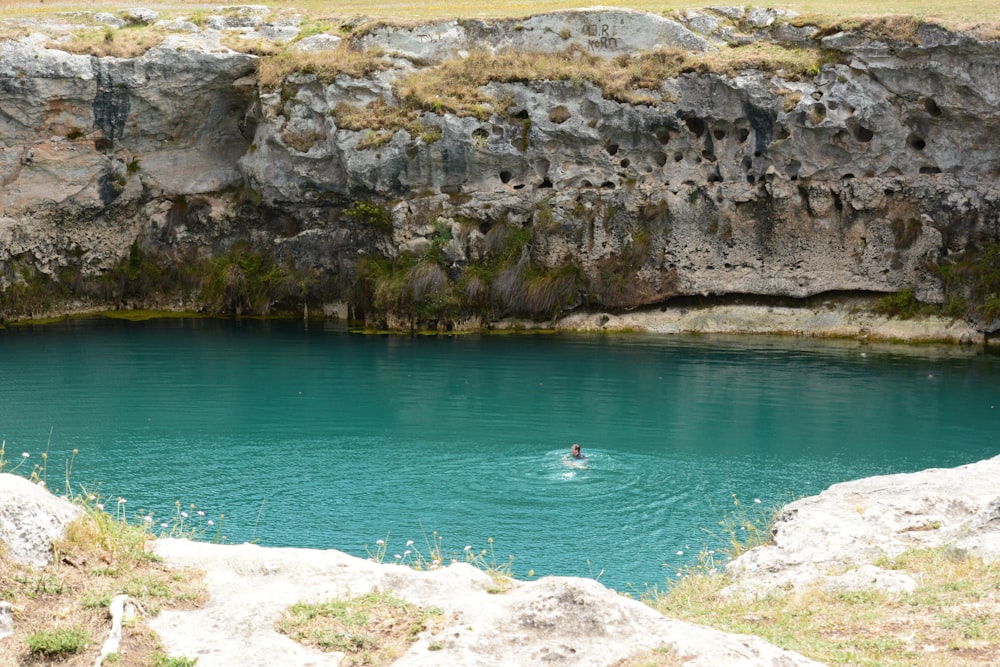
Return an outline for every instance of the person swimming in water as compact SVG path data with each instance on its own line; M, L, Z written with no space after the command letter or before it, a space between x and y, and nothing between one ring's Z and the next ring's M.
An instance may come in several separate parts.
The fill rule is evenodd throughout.
M588 457L582 454L581 447L578 443L574 443L571 447L569 454L564 455L563 460L566 464L575 467L585 467L587 464Z

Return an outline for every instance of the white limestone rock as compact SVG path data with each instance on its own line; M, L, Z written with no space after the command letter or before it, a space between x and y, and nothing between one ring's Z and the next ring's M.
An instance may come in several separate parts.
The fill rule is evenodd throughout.
M1000 462L999 457L950 469L934 469L913 473L880 476L837 484L817 495L791 503L783 509L773 528L774 544L753 549L730 563L726 571L738 580L730 592L757 594L809 584L835 575L844 568L869 565L882 557L893 557L913 548L930 547L948 547L993 562L1000 557ZM859 577L868 578L874 587L905 590L909 583L885 580L885 574L861 570L850 585L857 585ZM830 580L831 586L849 581L842 578Z
M147 8L136 7L125 10L121 15L124 20L131 25L144 25L153 23L160 17L159 13L154 10Z
M377 27L359 40L364 47L378 46L391 53L415 60L437 61L452 57L459 52L485 47L494 51L511 50L550 53L560 53L576 48L608 59L621 54L661 48L676 48L697 52L714 49L709 42L675 21L652 14L625 9L597 7L589 9L569 10L535 15L522 20L464 21L451 21L405 28L390 26Z
M321 601L329 598L362 595L375 589L393 593L418 606L440 608L447 618L445 627L435 634L423 633L394 664L406 667L519 667L530 664L557 663L585 666L606 666L659 647L672 650L686 666L801 667L819 664L790 651L781 650L756 637L734 635L667 618L643 603L619 595L593 580L550 576L531 583L514 581L508 593L489 593L493 581L484 573L462 562L429 572L365 561L333 550L267 549L252 545L215 545L168 539L155 541L153 548L170 565L204 570L210 599L201 610L165 611L150 621L169 654L197 658L202 667L263 667L276 664L325 666L340 664L342 656L308 649L275 632L274 625L284 608L298 601Z
M154 25L156 28L171 32L196 33L201 30L195 23L183 18L177 18L170 20L165 20L157 21Z
M39 566L47 565L52 559L52 542L64 536L67 525L80 516L81 510L66 500L53 495L43 487L16 475L0 472L0 540L5 546L8 555L18 562Z
M98 12L93 15L94 22L101 24L110 26L114 28L121 28L129 24L127 21L112 14L105 12Z
M290 49L294 51L307 52L331 51L337 49L343 41L343 38L339 36L326 34L317 34L305 37L291 45Z

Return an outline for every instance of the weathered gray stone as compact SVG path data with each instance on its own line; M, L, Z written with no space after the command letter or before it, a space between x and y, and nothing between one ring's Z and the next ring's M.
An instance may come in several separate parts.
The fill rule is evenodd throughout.
M865 568L844 579L843 568L870 565L879 558L896 556L912 548L949 547L983 559L988 563L1000 559L1000 486L1000 456L992 459L950 469L934 469L913 473L882 476L837 484L818 495L797 501L785 506L773 528L774 544L750 550L729 564L726 571L738 579L732 588L733 593L765 594L770 591L810 585L818 580L834 586L845 583L857 587L867 578L874 587L908 589L908 582L887 579L888 574Z
M334 50L340 46L343 41L342 37L326 34L318 34L305 37L293 44L290 48L295 51L310 52Z
M181 18L174 18L176 19L157 21L153 26L166 31L176 32L197 33L201 30L196 24L188 20Z
M93 15L94 22L101 24L110 26L114 28L121 28L129 24L127 21L112 14L105 12L98 12Z
M367 48L377 46L404 57L426 61L450 58L460 51L487 48L495 51L512 50L538 52L562 53L575 48L603 57L659 48L679 48L692 51L705 51L713 48L708 42L673 20L633 10L610 8L596 8L587 10L570 10L532 16L522 20L468 21L455 21L405 28L386 26L368 32L359 42Z
M170 565L204 570L210 601L201 609L181 612L165 611L150 622L169 653L195 658L206 667L263 667L273 665L339 665L343 655L307 649L275 631L273 626L284 608L298 601L316 602L335 597L362 595L374 589L391 592L416 605L441 609L447 617L445 627L434 634L423 633L394 664L402 666L518 667L547 661L584 666L605 666L655 648L669 648L688 665L722 667L726 665L792 667L818 664L797 654L777 648L756 637L729 634L667 618L638 601L621 596L593 580L549 576L534 582L513 582L508 593L489 593L494 583L486 574L462 562L430 571L416 571L402 566L377 564L331 550L267 549L252 545L215 545L168 539L155 541L154 549Z
M126 10L122 12L121 16L128 24L137 25L143 25L152 23L158 19L160 15L154 10L148 8L134 7Z
M37 566L47 565L52 559L52 542L65 534L66 526L80 515L80 510L64 499L54 496L43 487L14 474L0 473L0 540L5 546L7 554L15 561Z

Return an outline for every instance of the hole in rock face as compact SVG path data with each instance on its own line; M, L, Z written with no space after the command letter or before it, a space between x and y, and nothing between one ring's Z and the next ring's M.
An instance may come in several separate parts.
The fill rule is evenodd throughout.
M792 160L786 167L786 174L790 180L797 180L799 172L801 168L801 163L797 160Z
M874 132L870 129L861 125L853 125L852 131L854 138L858 141L864 143L870 142L874 136Z
M738 132L738 139L740 143L744 143L749 137L751 131L747 128L740 128Z
M790 134L787 128L783 125L775 125L775 131L774 136L775 140L784 140L789 138Z
M552 188L553 186L551 180L545 177L538 187L541 189L546 188Z
M405 148L405 153L408 159L412 160L416 158L418 154L418 150L415 144L410 144Z
M752 159L748 156L744 156L741 162L741 168L745 171L749 171L752 166Z
M667 157L665 153L660 152L655 154L653 158L656 164L661 167L665 165L667 161Z
M630 166L630 160L627 158L625 158L620 161L620 165L622 168L626 168Z
M667 128L661 128L655 131L655 135L657 140L661 145L665 145L669 142L671 137L670 132Z
M586 179L581 180L581 187L588 188L593 187L593 183Z
M712 183L718 183L723 181L723 178L718 168L708 175L707 182Z
M486 129L482 128L478 128L472 131L471 136L475 139L480 141L484 141L489 138L490 134Z
M936 166L931 165L929 166L923 166L919 168L919 174L937 174L941 173L941 169Z
M918 135L914 134L910 134L907 138L906 142L908 146L909 146L915 150L919 151L923 150L926 146L926 142L923 138Z
M828 104L828 109L831 111L835 111L839 108L839 104L835 101L829 101Z
M675 152L673 158L675 163L676 162L681 162L683 159L683 153L679 152Z
M609 155L615 155L619 149L619 145L615 143L607 143L605 148Z
M726 128L718 127L712 130L712 135L716 140L720 140L724 139L727 135Z
M748 184L753 184L757 181L756 180L755 176L752 174L748 174L746 178Z
M521 183L514 186L513 185L513 189L518 190L522 189L526 186L522 183Z
M826 105L821 103L817 103L810 106L810 112L813 118L814 122L819 122L826 118L827 109Z
M492 128L494 136L501 137L504 135L504 131L503 127L498 125L494 125Z
M707 150L702 152L702 156L706 161L713 162L717 161L716 155L712 152Z
M549 112L548 117L551 122L555 124L561 124L571 118L571 114L565 105L559 105L552 108Z
M689 117L684 120L686 126L697 138L701 138L704 134L706 130L706 125L704 120L696 117Z
M855 178L855 174L849 172L844 174L841 177L842 180L850 180Z
M615 184L611 181L606 181L602 182L601 187L607 189L615 189Z
M529 112L525 109L521 109L514 113L512 117L521 120L525 120L529 118Z
M512 176L512 172L504 170L499 173L500 180L501 178L502 183L506 184L511 180Z
M938 117L942 115L942 111L934 99L930 98L925 98L924 103L924 107L927 113L934 117Z

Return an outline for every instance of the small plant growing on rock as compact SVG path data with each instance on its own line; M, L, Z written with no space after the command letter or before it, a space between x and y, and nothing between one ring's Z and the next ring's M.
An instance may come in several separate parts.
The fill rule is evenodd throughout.
M367 225L383 233L391 233L392 229L392 221L389 212L384 208L370 201L356 201L353 205L344 211L344 215L349 218L360 223Z
M25 640L33 654L44 656L50 658L75 653L84 649L90 644L90 638L87 632L77 626L72 626L38 631L28 636Z
M278 631L307 646L313 646L324 651L338 651L346 654L345 665L387 665L400 656L423 631L439 629L444 617L436 607L423 609L411 604L392 594L376 590L367 594L343 599L332 599L318 603L297 603L288 608L275 626Z

